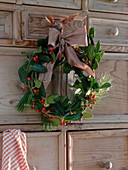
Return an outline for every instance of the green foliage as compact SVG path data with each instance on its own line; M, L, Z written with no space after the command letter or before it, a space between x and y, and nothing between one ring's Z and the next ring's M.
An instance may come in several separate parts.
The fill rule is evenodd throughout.
M96 102L106 95L108 91L111 86L111 79L106 74L101 76L102 77L98 80L91 76L85 75L83 70L73 66L71 66L65 58L56 58L59 48L53 49L51 54L51 50L48 46L48 38L44 39L39 39L35 42L39 48L31 54L24 52L21 54L27 55L27 59L25 63L19 68L18 72L21 82L24 84L26 92L19 102L16 107L19 112L22 112L26 110L31 108L35 111L39 113L41 118L43 128L46 130L50 130L53 126L58 126L64 123L69 123L69 121L76 121L82 118L85 119L90 119L94 117L92 114L87 112L87 110L92 109ZM65 74L69 74L72 70L74 72L76 79L72 87L75 91L70 99L67 95L61 96L57 94L53 94L48 96L46 94L46 90L43 83L38 78L40 73L46 73L47 69L42 65L50 62L55 63L54 68L55 70L58 66L62 66L62 70ZM97 42L95 46L94 41L94 28L91 28L88 37L88 41L89 45L84 47L73 47L73 48L81 62L85 63L93 70L97 69L102 58L105 52L100 51L100 41Z
M47 72L47 71L46 67L43 66L39 64L34 64L32 68L33 70L34 71L39 73L43 73Z
M86 119L90 119L94 117L92 114L84 112L82 118Z
M78 120L83 116L82 113L79 113L75 114L71 114L67 116L64 117L64 120L69 121L77 121Z

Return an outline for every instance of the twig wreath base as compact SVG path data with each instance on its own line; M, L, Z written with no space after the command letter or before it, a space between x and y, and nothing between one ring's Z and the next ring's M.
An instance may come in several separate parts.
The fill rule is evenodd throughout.
M19 112L22 112L28 109L30 109L40 114L43 128L46 130L50 129L54 126L64 126L78 120L82 122L82 119L89 119L94 117L90 112L95 106L98 100L99 100L104 96L111 86L111 80L106 74L102 76L100 80L96 80L93 76L84 74L84 71L79 68L70 65L67 60L56 58L58 52L58 48L53 48L48 46L48 38L45 39L38 39L36 43L39 48L35 52L30 54L23 52L23 54L27 55L27 59L25 63L19 68L18 73L21 81L23 85L24 95L19 102L16 107ZM43 83L39 79L39 73L44 74L47 72L47 68L44 65L50 62L55 62L53 69L54 70L61 65L64 73L68 74L73 70L76 76L76 80L72 87L75 89L72 98L69 98L66 94L65 96L61 96L57 94L53 94L49 96L47 96L45 87ZM75 46L72 47L81 62L86 63L92 70L96 70L98 68L100 60L103 58L104 52L100 50L100 42L99 40L95 46L93 41L94 35L94 28L91 28L88 37L88 46L83 47ZM54 73L51 77L54 78Z

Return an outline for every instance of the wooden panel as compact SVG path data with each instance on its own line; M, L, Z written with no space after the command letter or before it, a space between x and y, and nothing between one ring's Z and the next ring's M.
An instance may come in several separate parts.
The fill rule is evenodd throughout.
M89 0L89 10L100 11L112 12L123 13L128 13L128 1L126 0Z
M59 7L66 8L77 9L81 9L81 0L64 0L66 1L60 0L54 0L56 1L50 0L17 0L17 3L22 4L37 5L45 6L56 7L61 8Z
M26 55L25 58L21 53L21 51L26 51L31 52L35 49L10 48L6 47L0 47L0 60L1 58L0 67L0 110L0 114L1 120L0 118L0 123L4 124L21 123L35 123L40 121L40 120L37 114L33 112L21 113L17 112L15 108L15 106L19 100L22 97L23 93L23 92L20 87L19 89L18 82L19 80L17 72L19 67L23 64L26 59ZM49 86L47 94L51 93L51 91L52 87L50 87Z
M4 12L0 11L0 38L2 38L7 39L12 38L12 13L10 12Z
M109 161L112 162L113 167L112 170L127 170L128 168L128 130L112 130L110 131L106 130L104 131L94 131L88 132L90 131L76 132L69 132L68 135L68 149L69 159L68 166L68 170L86 170L84 169L93 170L101 170L106 168L101 168L101 163Z
M128 21L118 20L114 20L102 18L90 18L89 21L89 26L95 28L95 42L98 42L96 41L101 40L101 44L104 45L109 46L114 45L116 47L117 45L116 51L120 51L120 48L117 47L122 46L128 46L128 38L127 34L128 26ZM108 51L112 51L113 50L108 48ZM127 50L128 52L128 49ZM125 51L126 53L126 50Z
M126 56L124 57L119 54L114 55L110 54L106 54L106 59L103 60L100 64L99 68L96 73L97 75L97 79L104 73L106 72L113 80L112 82L112 86L113 86L110 93L109 94L106 99L103 99L100 104L97 105L94 112L96 114L106 114L111 115L109 114L115 115L115 114L119 115L121 114L125 115L128 114L128 94L127 96L128 88L128 74L127 76L128 68L128 56L124 55ZM119 57L120 55L120 59Z
M48 133L40 132L42 133L26 133L27 139L27 152L28 150L27 157L28 163L30 167L30 169L45 170L66 170L66 163L65 159L66 155L65 148L66 140L65 133L56 132ZM1 168L1 156L2 150L2 134L0 134L0 170ZM60 157L58 156L61 155Z
M51 25L45 18L46 15L51 15L56 19L61 19L67 16L68 15L72 14L74 12L72 11L64 10L60 15L60 11L61 13L60 9L57 10L48 8L44 8L44 11L42 8L42 12L38 13L40 12L27 11L27 10L22 13L23 22L22 27L22 36L24 40L36 39L41 38L45 38L48 34L49 28ZM77 26L80 27L80 23L77 19L76 22L77 23L70 25L70 29L75 29L73 28ZM83 16L80 15L78 19L83 19ZM77 12L75 11L74 11L75 14ZM47 12L48 10L49 12L49 13ZM37 11L37 8L36 9Z
M100 64L98 69L96 72L96 78L97 80L100 79L101 75L105 73L106 73L110 76L109 77L113 79L112 83L112 87L110 93L108 93L107 97L102 99L102 101L97 103L94 110L88 110L94 114L97 120L101 121L101 118L104 122L105 121L108 119L109 119L109 121L113 120L114 116L113 117L113 118L109 115L113 115L118 115L118 116L117 120L121 121L121 118L119 118L119 115L127 115L128 113L128 94L127 96L128 90L128 74L127 76L128 68L128 56L127 54L123 54L117 53L116 54L112 53L106 53L104 57L104 59ZM68 76L68 95L72 95L72 88L70 91L70 87L73 83L75 78L73 73L70 73ZM97 118L98 115L102 115L102 117L99 117ZM95 119L93 119L89 121L95 121ZM105 114L106 116L105 118L103 118ZM124 119L128 121L128 120L126 118ZM107 117L107 115L111 118Z

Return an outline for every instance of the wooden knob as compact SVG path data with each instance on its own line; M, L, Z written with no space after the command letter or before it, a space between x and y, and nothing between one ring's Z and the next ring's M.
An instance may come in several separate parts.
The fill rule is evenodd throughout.
M117 27L113 27L113 29L112 27L110 31L111 35L116 36L119 34L119 29Z
M119 0L111 0L111 2L117 2Z
M108 161L106 162L102 162L101 164L101 168L112 169L112 162Z

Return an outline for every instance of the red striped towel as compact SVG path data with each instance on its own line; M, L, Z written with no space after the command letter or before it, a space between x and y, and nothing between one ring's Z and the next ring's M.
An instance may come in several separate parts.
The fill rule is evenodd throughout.
M26 145L26 137L25 133L21 132L18 128L18 130L14 129L10 129L3 132L3 138L2 155L2 169L0 170L30 170L27 161L26 156L27 152Z

